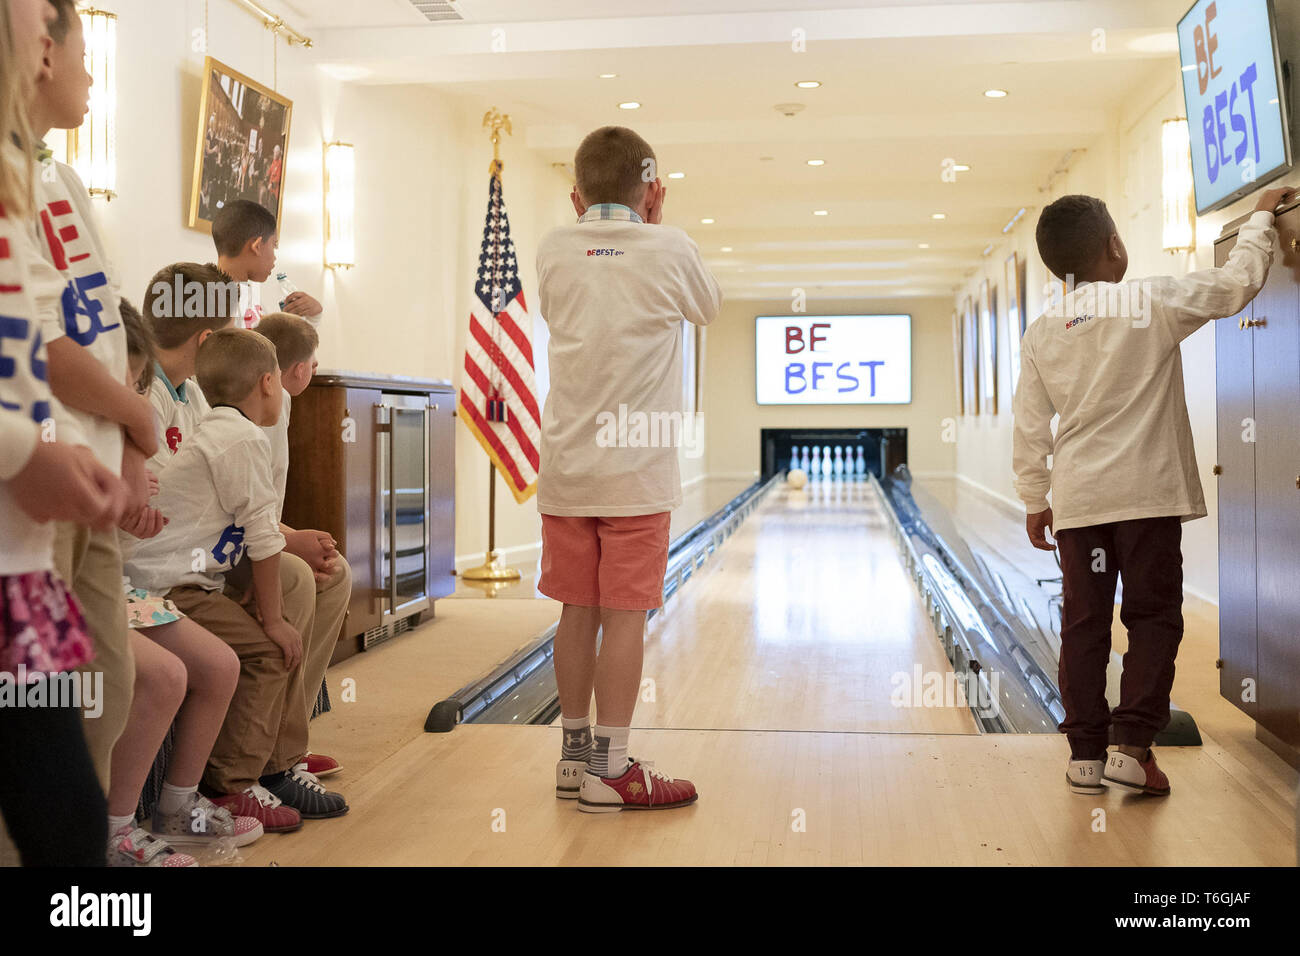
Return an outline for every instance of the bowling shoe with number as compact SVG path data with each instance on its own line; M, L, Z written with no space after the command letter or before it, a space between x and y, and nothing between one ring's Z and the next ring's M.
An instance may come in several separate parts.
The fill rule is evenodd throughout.
M1157 766L1153 752L1148 748L1145 759L1139 760L1118 750L1111 753L1107 762L1104 774L1104 779L1107 785L1135 793L1163 796L1169 794L1171 790L1167 777Z
M582 778L586 770L587 764L585 760L570 760L562 759L557 762L556 771L556 796L560 799L579 799Z
M1097 794L1105 792L1106 787L1103 782L1105 759L1089 760L1072 760L1068 762L1066 778L1072 792L1084 794Z
M653 810L683 807L693 803L699 798L695 787L689 780L673 778L655 769L651 762L634 760L622 776L615 778L607 778L588 772L583 775L579 798L579 810L592 813L617 812L623 810Z

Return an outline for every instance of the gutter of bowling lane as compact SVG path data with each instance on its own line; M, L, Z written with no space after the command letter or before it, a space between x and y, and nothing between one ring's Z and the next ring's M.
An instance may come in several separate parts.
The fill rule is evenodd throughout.
M446 733L463 723L550 724L558 714L558 699L552 662L556 624L552 626L487 674L434 705L425 722L425 732ZM664 583L665 605L755 510L765 495L784 478L779 472L765 482L756 482L711 515L686 531L671 543ZM661 608L649 612L647 620L652 619Z

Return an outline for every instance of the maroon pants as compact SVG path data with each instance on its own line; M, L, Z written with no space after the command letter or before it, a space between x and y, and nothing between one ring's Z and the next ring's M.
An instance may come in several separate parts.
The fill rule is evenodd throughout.
M1063 530L1055 534L1063 571L1064 591L1058 682L1067 717L1058 728L1068 736L1073 759L1095 759L1105 753L1112 723L1115 743L1146 748L1169 721L1169 696L1174 677L1176 652L1183 635L1181 521L1177 516L1131 520ZM1111 647L1111 630L1117 576L1123 579L1121 619L1128 632L1128 651L1124 654L1119 706L1111 713L1106 700L1106 673Z

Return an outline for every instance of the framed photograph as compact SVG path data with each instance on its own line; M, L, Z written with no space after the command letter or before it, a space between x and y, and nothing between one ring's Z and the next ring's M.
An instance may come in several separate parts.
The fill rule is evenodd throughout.
M212 220L223 205L239 199L254 201L271 211L280 222L283 203L285 170L293 102L214 59L206 57L197 136L196 156L188 226L210 233Z
M1013 252L1005 261L1004 287L1006 291L1006 314L1008 351L1010 366L1010 378L1013 394L1018 384L1021 364L1021 356L1020 341L1025 331L1024 292L1022 275L1017 253Z
M965 415L977 415L979 411L979 367L977 357L979 353L979 332L974 303L969 295L964 300L962 315L962 338L963 342L962 355L963 383L962 403Z
M997 369L997 331L995 294L986 278L980 286L979 319L979 331L980 347L979 360L980 400L979 407L981 413L994 415L998 413Z
M955 378L955 398L958 416L964 415L963 372L963 339L961 315L955 308L952 314L953 355Z

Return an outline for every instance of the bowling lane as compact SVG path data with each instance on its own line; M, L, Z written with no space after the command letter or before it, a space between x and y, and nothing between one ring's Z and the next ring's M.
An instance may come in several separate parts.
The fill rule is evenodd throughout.
M951 672L888 532L887 521L872 487L862 482L813 482L801 493L779 484L739 529L648 626L642 696L633 719L634 727L655 728L972 734L978 731L959 691L942 698L943 676ZM918 673L939 693L910 692ZM903 681L894 675L905 675L907 693L894 694ZM892 697L900 695L905 706L895 706Z

